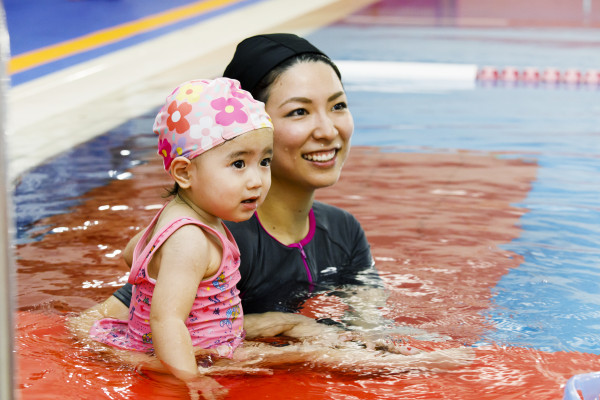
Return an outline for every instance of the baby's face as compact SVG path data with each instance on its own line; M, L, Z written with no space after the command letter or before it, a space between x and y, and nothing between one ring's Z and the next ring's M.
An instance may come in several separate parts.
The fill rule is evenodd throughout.
M222 219L235 222L249 219L264 200L271 184L271 173L270 166L273 153L273 132L271 128L262 128L243 134L216 147L193 159L192 163L194 172L190 189L192 200L199 208L210 214Z

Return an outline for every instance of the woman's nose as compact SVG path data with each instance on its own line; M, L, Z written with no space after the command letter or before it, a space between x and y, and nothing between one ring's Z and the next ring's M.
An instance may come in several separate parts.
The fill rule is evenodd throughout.
M326 114L319 114L313 132L313 136L317 139L326 139L331 140L338 135L338 131L335 124L334 120L330 116Z

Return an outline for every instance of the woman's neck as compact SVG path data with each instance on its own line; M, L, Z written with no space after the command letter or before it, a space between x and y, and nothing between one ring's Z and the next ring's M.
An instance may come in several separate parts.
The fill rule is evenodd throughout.
M267 196L264 202L259 208L257 212L262 225L270 235L274 237L280 242L286 245L299 242L308 234L309 228L309 213L312 207L314 199L314 190L302 190L291 185L286 185L279 183L274 180Z

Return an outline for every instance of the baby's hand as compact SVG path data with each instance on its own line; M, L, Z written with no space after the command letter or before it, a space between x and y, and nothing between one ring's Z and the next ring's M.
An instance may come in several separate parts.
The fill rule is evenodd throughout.
M213 378L205 376L201 376L191 381L186 382L189 394L191 400L198 400L202 399L211 400L220 400L225 398L228 392L226 388L221 385Z

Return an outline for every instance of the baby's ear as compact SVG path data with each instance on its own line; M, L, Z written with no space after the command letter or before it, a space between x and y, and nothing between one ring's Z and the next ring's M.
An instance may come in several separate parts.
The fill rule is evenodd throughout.
M191 183L190 184L191 178L190 171L191 161L185 157L179 156L172 160L169 170L171 175L180 188L187 189L190 187Z

